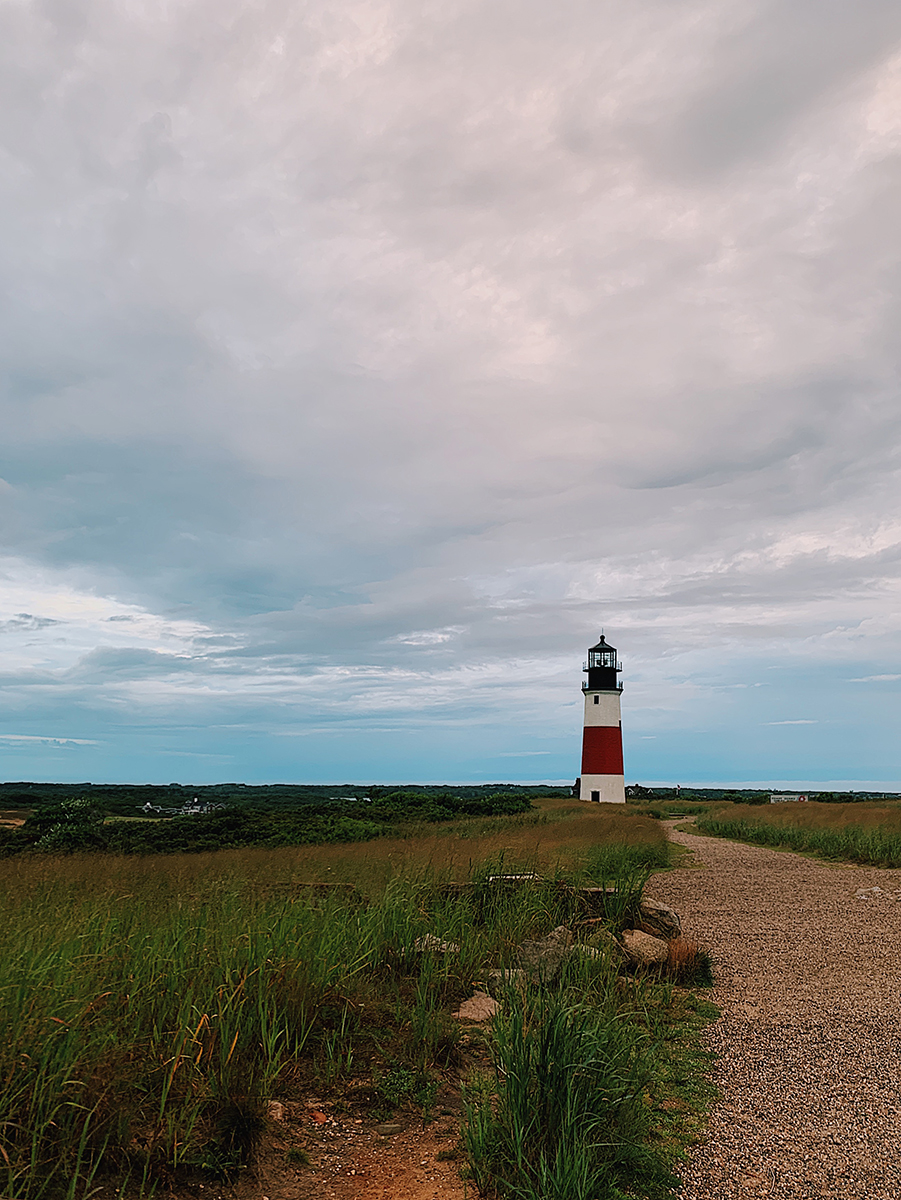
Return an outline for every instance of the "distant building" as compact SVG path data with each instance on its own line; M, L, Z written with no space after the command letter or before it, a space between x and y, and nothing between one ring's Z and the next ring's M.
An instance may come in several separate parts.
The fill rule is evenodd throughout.
M199 797L194 796L192 801L175 808L151 804L149 801L139 808L146 815L156 814L167 817L193 815L208 815L220 810L224 807L222 804L209 801L201 801Z
M199 797L195 796L191 803L184 804L181 808L174 810L175 815L208 815L223 808L222 804L216 803L209 801L202 801Z
M625 793L626 799L649 799L653 797L653 793L652 789L643 786L639 784L633 784L625 787Z
M803 802L808 802L808 794L792 794L772 793L769 799L770 803Z

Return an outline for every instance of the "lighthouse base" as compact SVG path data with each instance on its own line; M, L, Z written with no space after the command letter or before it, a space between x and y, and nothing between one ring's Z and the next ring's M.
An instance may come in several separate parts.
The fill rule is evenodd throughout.
M624 775L601 774L585 775L581 776L580 795L581 800L605 803L625 803Z

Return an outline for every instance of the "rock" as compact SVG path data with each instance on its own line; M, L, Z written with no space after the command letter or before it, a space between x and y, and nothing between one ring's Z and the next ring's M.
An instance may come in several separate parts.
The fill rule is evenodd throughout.
M517 950L517 959L521 968L538 981L546 983L553 982L559 975L565 961L571 952L573 941L573 933L565 926L559 926L541 940L523 942Z
M591 938L593 946L576 947L583 950L594 949L604 958L611 958L615 961L621 961L627 957L625 949L609 929L601 928L594 931Z
M865 888L858 889L855 894L855 899L869 899L888 894L885 891L877 886L873 887L864 889Z
M387 1122L375 1126L375 1132L385 1136L390 1136L403 1132L403 1127L400 1123Z
M476 991L470 999L462 1003L460 1007L453 1015L459 1019L477 1023L488 1020L495 1015L499 1006L497 1001L483 991Z
M647 934L639 930L624 930L621 936L622 943L630 960L637 965L648 965L661 964L667 961L669 948L667 942L659 938Z
M270 1120L281 1122L285 1120L285 1106L280 1102L272 1100L267 1103L267 1115Z
M525 988L527 981L527 973L521 969L508 969L504 970L492 970L487 973L487 988L492 997L502 997L504 991L512 987L521 990Z
M678 914L666 904L651 898L643 898L640 905L640 929L651 936L668 939L680 936L682 931L681 920Z
M418 938L414 942L414 949L419 952L448 953L458 953L461 948L458 944L444 940L432 934L425 934Z

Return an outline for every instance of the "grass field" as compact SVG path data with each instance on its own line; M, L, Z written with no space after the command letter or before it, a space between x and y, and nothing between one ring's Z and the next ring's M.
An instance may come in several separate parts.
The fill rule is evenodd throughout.
M447 880L478 881L492 872L534 870L548 878L617 886L633 900L650 871L666 863L666 846L659 823L627 812L553 799L517 817L486 818L369 843L147 857L33 855L0 863L6 917L0 943L0 1018L6 1033L0 1051L0 1194L9 1197L87 1198L101 1179L137 1196L182 1179L227 1176L247 1163L264 1128L266 1099L315 1085L318 1092L363 1089L370 1111L414 1104L427 1115L435 1094L437 1072L463 1069L459 1027L449 1014L490 965L508 966L520 941L546 933L569 915L560 888L538 885L514 896L476 890L464 901L441 890ZM542 1159L517 1173L506 1158L476 1153L478 1122L512 1110L496 1080L499 1103L470 1103L471 1162L501 1197L552 1195L543 1174L562 1145L589 1190L565 1192L569 1200L616 1195L615 1187L635 1185L637 1195L668 1195L669 1170L681 1136L663 1100L689 1111L703 1091L700 1060L692 1042L699 1006L664 980L639 980L623 990L609 961L585 966L553 1002L533 996L522 1019L535 1034L552 1024L596 1064L594 1102L609 1092L605 1122L572 1152L572 1129L562 1131ZM426 932L456 942L460 951L440 956L418 953L413 943Z
M826 804L810 802L802 804L792 803L766 806L732 806L695 819L698 829L706 834L815 854L826 859L849 861L887 867L901 867L901 807L897 803L875 804Z

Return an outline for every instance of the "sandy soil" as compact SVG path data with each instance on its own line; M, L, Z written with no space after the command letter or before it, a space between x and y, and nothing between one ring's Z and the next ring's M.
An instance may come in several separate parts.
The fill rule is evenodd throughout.
M277 1101L277 1115L270 1118L253 1166L228 1183L181 1180L162 1191L172 1200L474 1200L475 1192L460 1179L464 1160L459 1150L461 1099L457 1080L450 1072L441 1084L432 1119L427 1123L408 1113L399 1113L385 1122L358 1103L351 1111L311 1094ZM475 1048L466 1055L471 1064L484 1067L487 1059L478 1036ZM98 1200L111 1197L112 1187L98 1188ZM308 1161L291 1161L301 1151Z
M256 1178L235 1190L236 1200L369 1200L463 1200L465 1190L459 1174L461 1159L438 1159L439 1153L455 1153L460 1125L457 1117L441 1117L425 1127L419 1120L397 1119L403 1130L389 1135L380 1134L372 1124L292 1106L282 1136L271 1139L256 1169ZM284 1151L291 1145L303 1145L309 1153L312 1167L293 1168L285 1164ZM319 1124L320 1116L327 1116L327 1120Z
M901 1196L901 1004L901 946L899 942L901 871L831 865L797 855L674 831L670 837L694 851L694 865L656 875L646 891L682 913L685 933L713 951L717 983L709 996L724 1014L708 1031L709 1046L719 1055L715 1079L721 1093L706 1134L684 1171L683 1200L738 1200L767 1195L793 1200L829 1197L844 1200L899 1200ZM855 892L877 886L886 894L857 899Z
M252 1169L242 1173L230 1183L182 1181L160 1192L173 1200L474 1200L474 1190L466 1188L459 1174L463 1160L458 1151L459 1116L439 1118L428 1125L408 1117L398 1117L399 1133L381 1134L373 1123L321 1110L300 1102L284 1104L285 1120L272 1123ZM288 1152L302 1148L308 1154L308 1165L290 1163ZM98 1200L114 1195L112 1187L96 1188Z

